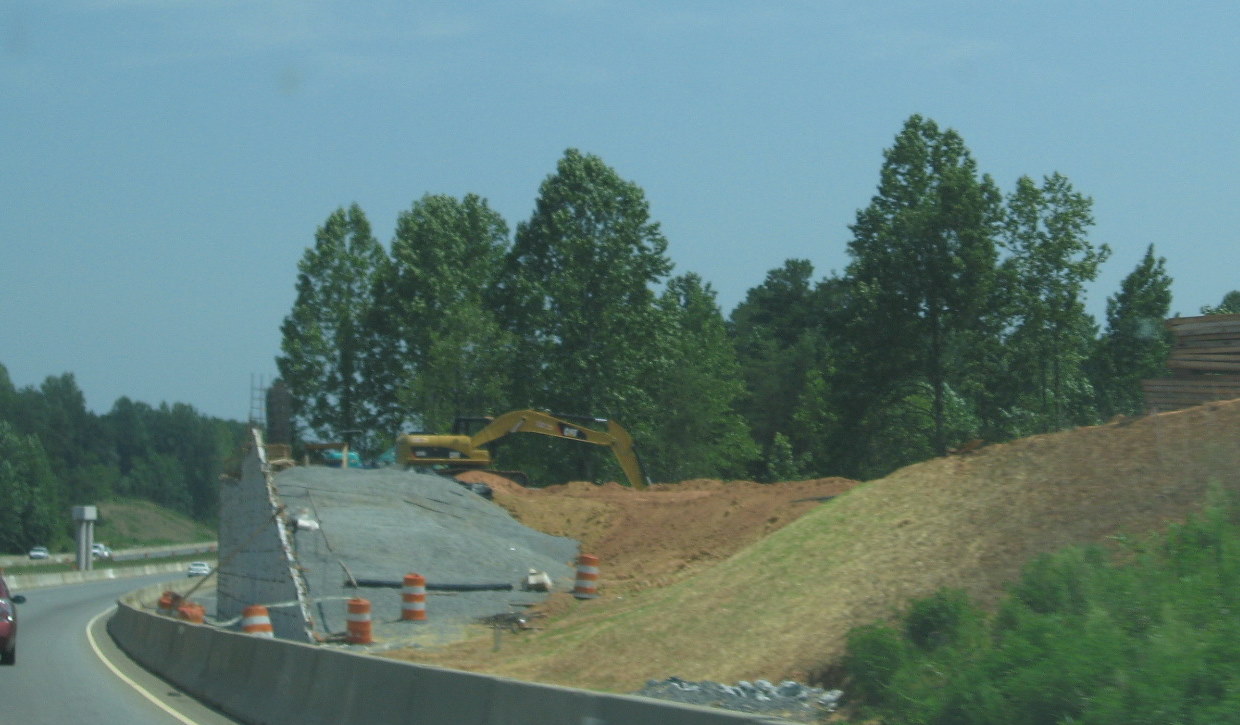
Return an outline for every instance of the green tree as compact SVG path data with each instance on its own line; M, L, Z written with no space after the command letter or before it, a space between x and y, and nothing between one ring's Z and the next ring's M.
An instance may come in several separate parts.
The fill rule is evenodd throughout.
M16 417L18 406L18 394L6 367L0 362L0 421L13 421Z
M60 523L66 519L67 511L62 511L63 497L59 489L60 485L37 437L19 434L9 422L0 419L0 552L19 553L36 544L54 546L63 544L67 537Z
M121 474L126 474L133 469L135 463L153 449L152 429L154 412L148 404L134 401L125 395L114 402L112 409L104 418L105 424L108 428L115 446Z
M399 216L389 262L384 264L376 282L374 307L366 325L373 353L367 372L367 393L378 412L376 423L390 438L405 421L414 421L424 430L446 431L456 416L500 413L507 380L508 335L501 329L482 299L499 275L508 245L508 225L482 198L471 194L460 200L445 195L426 195Z
M159 505L187 515L194 513L185 473L178 460L170 455L152 452L148 455L136 460L133 467L124 477L121 485L127 496L151 501Z
M275 359L281 376L292 394L295 414L319 436L337 440L371 422L374 416L364 397L362 373L368 351L363 325L371 307L374 277L386 254L372 235L370 224L357 204L334 211L316 233L314 247L308 248L299 262L295 304L281 326L283 354Z
M659 370L659 335L651 335L663 321L653 289L670 273L672 264L665 254L667 243L657 223L651 220L643 190L633 182L625 181L599 158L570 148L558 163L555 173L543 180L531 219L519 224L501 276L490 299L504 327L515 334L511 402L554 411L613 417L629 429L651 430L658 412L649 392L648 376ZM583 451L568 455L577 459L558 468L556 475L588 475L595 459Z
M805 456L796 456L789 438L782 433L777 432L765 458L765 471L760 480L767 483L802 480L806 475Z
M1098 269L1111 252L1105 244L1095 248L1086 235L1093 223L1091 199L1075 191L1067 178L1057 173L1044 178L1040 187L1030 177L1020 177L1015 191L1008 197L1004 239L1011 256L1003 262L1004 271L1011 284L1007 288L1016 324L1004 346L1007 373L994 382L1010 391L1007 407L1032 411L1033 427L1004 431L1009 435L1022 435L1057 430L1068 425L1090 422L1094 395L1084 370L1097 332L1084 309L1085 286L1096 278Z
M1234 290L1225 294L1219 305L1215 306L1206 305L1201 308L1201 314L1205 315L1224 314L1240 314L1240 290Z
M905 124L892 147L885 152L878 191L868 206L858 212L848 247L851 261L846 270L852 319L847 334L853 395L851 416L874 415L869 409L883 401L901 399L898 391L921 381L930 386L930 449L941 456L950 442L947 406L950 389L967 389L981 358L995 349L1000 321L995 314L997 249L995 242L1002 216L1002 196L988 175L979 175L976 163L958 133L940 129L934 122L914 114Z
M226 459L245 438L245 424L206 417L185 404L161 404L158 409L125 397L118 399L109 413L101 417L89 412L72 374L47 377L39 388L14 389L4 368L0 365L0 421L10 427L9 477L20 474L21 484L14 484L8 492L8 511L28 518L33 537L50 544L69 535L66 516L71 505L101 502L116 496L139 497L174 508L203 522L216 517L218 480ZM36 501L32 508L18 502L32 496ZM50 524L39 518L46 512Z
M1143 412L1144 404L1141 379L1166 376L1166 358L1170 348L1170 336L1163 326L1171 304L1171 279L1165 270L1165 258L1154 256L1154 246L1150 245L1142 259L1131 273L1122 280L1119 292L1107 299L1107 328L1097 346L1090 364L1100 412L1107 417L1117 414L1136 415Z
M226 459L242 442L246 432L244 424L220 420L202 415L189 405L162 403L157 409L122 396L101 420L114 442L119 467L116 494L149 500L174 509L200 521L211 521L216 518L218 505L218 479ZM107 497L101 491L94 498Z
M823 369L824 346L821 328L823 317L816 290L812 282L813 266L807 259L787 259L781 267L769 271L762 284L747 291L745 299L734 309L730 317L730 326L747 391L740 408L752 429L755 440L765 449L770 449L777 434L783 432L794 449L805 441L787 432L793 428L791 417L801 408L804 393Z
M111 443L97 417L86 409L85 398L72 372L56 376L47 376L37 389L28 388L18 391L15 414L12 420L19 432L38 437L57 476L63 478L73 469L97 463L114 463Z
M643 449L643 457L658 480L677 481L693 478L742 477L747 471L748 464L757 458L757 448L736 406L745 391L735 353L716 299L715 291L696 274L688 273L671 279L658 302L667 319L663 332L661 363L664 368L651 378L651 394L660 403L661 414L653 421L649 445Z
M224 461L230 452L237 449L244 433L243 426L236 423L231 425L201 414L192 406L181 403L161 404L159 411L160 453L169 456L175 463L184 493L176 493L176 500L183 502L178 509L197 520L213 521L218 515L218 482ZM174 489L177 479L169 478L169 487Z

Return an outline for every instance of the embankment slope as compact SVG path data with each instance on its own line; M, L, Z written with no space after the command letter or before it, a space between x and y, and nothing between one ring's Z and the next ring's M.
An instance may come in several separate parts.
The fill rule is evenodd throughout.
M534 491L497 489L496 498L527 524L584 541L612 554L603 560L603 598L579 603L564 595L550 603L545 629L509 639L497 653L484 638L435 652L406 652L399 656L460 668L594 689L632 692L649 679L674 675L690 680L811 679L842 654L846 632L852 627L889 617L910 599L946 586L962 588L984 603L993 603L1031 557L1074 544L1104 542L1119 534L1145 536L1200 509L1212 486L1240 487L1240 400L1025 439L906 467L885 478L860 485L838 479L770 485L700 481L642 492L577 484ZM625 526L657 515L659 525ZM805 501L834 493L843 494L827 502Z

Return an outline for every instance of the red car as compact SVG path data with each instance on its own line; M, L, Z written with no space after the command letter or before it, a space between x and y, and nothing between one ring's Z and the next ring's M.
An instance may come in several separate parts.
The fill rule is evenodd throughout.
M0 665L15 665L16 651L17 617L15 605L26 601L23 595L11 595L4 579L0 575Z

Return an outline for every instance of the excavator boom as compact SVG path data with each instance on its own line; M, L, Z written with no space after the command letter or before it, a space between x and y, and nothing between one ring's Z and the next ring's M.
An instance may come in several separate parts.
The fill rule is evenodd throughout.
M631 485L637 489L645 488L650 482L644 471L630 435L614 421L599 419L588 419L594 423L607 425L605 432L538 410L520 410L503 414L495 418L472 436L463 434L449 435L409 434L397 438L397 460L405 466L448 466L458 468L490 468L491 456L486 446L505 436L517 433L531 433L572 440L611 448Z

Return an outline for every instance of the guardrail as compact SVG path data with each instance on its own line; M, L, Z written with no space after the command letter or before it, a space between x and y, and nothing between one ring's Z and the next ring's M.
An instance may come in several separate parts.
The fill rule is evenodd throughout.
M308 722L387 724L518 725L634 725L653 723L672 725L723 725L791 723L785 720L624 695L606 694L422 665L320 646L262 638L168 618L146 610L143 599L158 597L158 586L123 597L107 628L117 643L133 659L190 694L242 721L272 725L303 725Z

